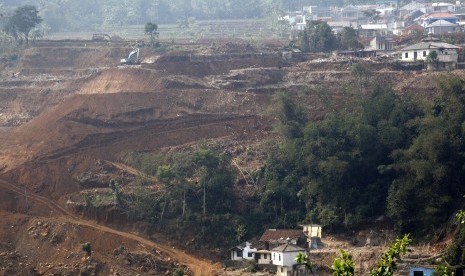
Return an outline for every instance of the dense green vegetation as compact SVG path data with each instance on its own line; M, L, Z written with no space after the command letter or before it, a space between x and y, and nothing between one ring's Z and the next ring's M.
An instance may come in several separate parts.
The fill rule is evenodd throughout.
M272 152L263 170L261 202L264 211L274 218L274 223L281 227L295 225L301 221L316 222L329 226L355 227L363 220L386 214L393 220L399 231L422 234L431 233L447 220L459 203L465 189L462 185L465 171L463 166L465 145L463 139L465 118L463 80L449 75L440 81L441 93L432 103L420 103L406 97L400 98L386 87L376 87L362 98L350 101L326 115L325 119L315 122L306 122L303 110L289 94L280 95L277 102L281 105L280 129L284 139Z
M359 79L357 72L367 70L366 65L357 64L352 71L354 80L346 89L345 98L337 105L328 104L325 117L316 121L308 120L308 111L303 104L308 91L298 94L288 92L277 94L273 101L273 114L277 118L276 133L279 142L270 145L268 158L260 170L253 173L257 192L252 202L245 202L233 187L239 175L231 165L231 157L219 148L211 147L202 141L193 152L182 152L165 156L146 154L133 154L127 159L131 165L159 179L163 186L155 191L148 187L148 177L141 177L132 194L118 194L120 207L126 209L133 218L149 221L173 235L181 237L187 233L194 234L197 247L203 244L226 246L257 235L267 228L292 228L301 223L320 223L328 230L339 231L355 229L366 221L370 221L382 216L389 217L399 232L412 233L419 237L439 232L452 214L460 207L465 188L462 184L465 176L464 158L465 100L464 80L452 75L444 75L440 81L440 92L435 99L423 102L405 95L399 98L387 85L373 86L369 79ZM462 260L462 252L450 254ZM113 191L119 191L119 185L111 185Z

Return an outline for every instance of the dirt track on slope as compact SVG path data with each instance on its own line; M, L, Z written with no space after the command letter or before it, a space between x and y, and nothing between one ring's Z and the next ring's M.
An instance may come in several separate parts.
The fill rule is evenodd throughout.
M214 275L220 272L220 266L194 257L174 248L151 241L131 233L129 233L113 229L112 228L97 224L91 221L85 220L76 216L57 204L44 197L34 194L29 194L28 197L30 200L38 202L48 207L61 221L89 227L101 232L113 234L123 237L129 240L135 241L143 245L157 249L165 252L173 258L177 260L182 264L190 268L194 275ZM20 195L25 194L19 188L5 181L0 180L0 188L15 192Z

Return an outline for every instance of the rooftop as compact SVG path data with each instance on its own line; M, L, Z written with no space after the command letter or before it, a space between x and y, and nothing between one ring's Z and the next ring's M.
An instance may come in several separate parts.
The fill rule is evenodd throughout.
M260 239L260 241L273 241L290 239L294 239L302 237L304 237L304 234L302 230L284 229L267 229L263 234Z

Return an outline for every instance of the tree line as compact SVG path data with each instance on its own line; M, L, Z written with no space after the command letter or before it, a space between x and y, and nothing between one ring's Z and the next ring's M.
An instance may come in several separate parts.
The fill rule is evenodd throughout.
M300 11L304 5L340 6L352 4L358 4L377 3L373 0L264 0L145 0L128 0L124 1L112 0L93 1L89 0L46 0L32 1L24 0L22 1L3 1L2 12L6 13L19 5L32 4L36 5L41 15L44 19L44 25L51 31L66 31L93 30L107 26L132 25L142 25L148 22L154 22L158 24L173 23L190 18L201 20L266 18L270 15L283 13L289 11Z
M283 139L272 150L261 172L259 201L264 211L276 227L293 227L302 222L320 223L328 229L354 229L364 221L371 220L383 215L390 218L398 231L423 236L439 231L462 202L462 196L465 192L465 188L462 184L465 176L464 160L465 143L463 139L465 120L464 80L454 76L446 76L440 82L440 93L433 102L420 102L407 95L401 98L385 85L379 85L371 89L363 89L363 98L353 94L342 100L341 106L332 107L322 120L308 122L306 109L298 103L303 101L287 93L279 94L275 103L279 121L277 128ZM354 83L358 82L354 75Z

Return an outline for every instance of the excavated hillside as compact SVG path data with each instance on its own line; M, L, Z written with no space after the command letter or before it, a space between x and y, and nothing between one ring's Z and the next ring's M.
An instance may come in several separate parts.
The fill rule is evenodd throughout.
M121 44L78 42L43 42L27 50L15 68L5 69L0 75L0 169L0 208L2 215L0 226L0 273L11 275L34 271L38 273L77 272L129 275L136 273L169 273L178 268L197 275L213 275L219 267L171 248L151 231L137 235L126 231L138 231L143 228L128 228L128 223L112 215L98 213L87 216L106 224L114 224L118 231L77 216L67 202L71 195L85 190L108 187L107 180L114 174L137 174L120 162L130 152L164 152L196 144L199 140L206 139L226 147L244 168L259 167L264 157L258 154L255 159L241 155L245 148L257 148L272 137L273 118L269 114L272 95L283 90L297 92L306 91L304 103L309 107L311 119L320 118L327 108L327 101L336 103L355 81L351 74L349 61L328 61L314 60L310 55L284 59L280 47L263 45L217 44L194 50L169 53L159 53L143 48L142 55L148 63L132 66L119 66L119 59L127 55L130 47ZM415 93L430 97L437 92L434 75L421 72L399 71L389 64L375 63L372 78L381 83L395 83L394 89L398 94ZM82 175L96 170L106 180L85 186L79 180ZM78 246L88 240L96 247L96 255L91 258L85 257ZM112 234L111 243L106 243L103 238ZM147 240L144 235L155 235L155 240Z

